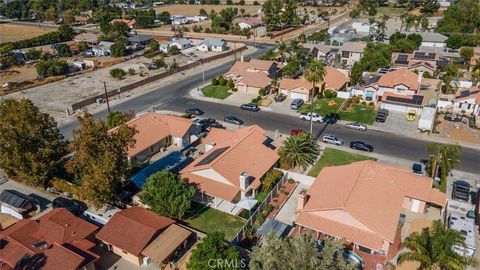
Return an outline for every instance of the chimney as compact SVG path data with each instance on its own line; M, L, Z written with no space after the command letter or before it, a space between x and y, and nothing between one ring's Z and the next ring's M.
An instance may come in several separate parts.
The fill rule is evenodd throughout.
M420 84L422 82L423 78L424 71L419 71L418 74L418 83Z
M308 201L310 195L306 194L306 190L302 190L299 195L297 203L297 210L299 210L303 209Z
M247 172L243 172L240 176L239 178L240 180L240 189L242 190L246 190L249 184L248 182L249 182L248 180L249 176Z
M240 60L242 62L244 62L244 57L245 56L241 55Z

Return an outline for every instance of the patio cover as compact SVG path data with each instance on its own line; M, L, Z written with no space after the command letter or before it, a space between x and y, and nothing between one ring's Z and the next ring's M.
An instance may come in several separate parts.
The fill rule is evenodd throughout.
M291 226L274 219L267 218L266 222L263 223L260 227L257 232L257 235L264 236L265 236L270 232L272 231L277 237L282 237L288 235L291 229Z
M193 233L186 229L175 224L172 224L145 248L142 252L142 254L150 258L159 264L160 264L174 252L175 252L180 245Z
M251 210L258 202L258 201L254 199L244 198L246 199L242 199L239 203L238 201L237 206L242 208L246 210Z

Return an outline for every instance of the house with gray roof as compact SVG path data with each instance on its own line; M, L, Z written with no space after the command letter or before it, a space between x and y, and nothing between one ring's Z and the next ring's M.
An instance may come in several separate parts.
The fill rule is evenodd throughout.
M189 40L185 38L180 38L178 39L173 39L172 42L169 43L169 47L174 46L178 48L179 50L183 50L192 47L192 42Z
M205 52L209 51L222 52L228 49L225 41L223 39L215 38L206 38L202 43L197 46L197 50Z

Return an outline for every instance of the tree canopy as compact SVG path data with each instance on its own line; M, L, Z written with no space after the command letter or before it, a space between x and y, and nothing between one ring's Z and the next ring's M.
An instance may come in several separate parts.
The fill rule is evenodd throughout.
M265 22L267 30L270 31L277 29L285 25L293 25L297 17L296 13L296 9L297 1L295 0L266 0L263 5L263 9L264 15L263 19Z
M480 6L477 0L458 0L453 3L444 13L442 18L437 24L436 32L451 34L458 33L471 33L478 32L480 24Z
M312 137L309 133L303 132L296 136L290 136L286 139L284 144L280 150L281 156L285 159L284 161L292 167L301 167L304 169L306 169L308 165L314 164L315 161L319 153L318 146L312 139Z
M246 264L241 258L240 253L232 246L228 247L225 243L224 238L224 233L220 232L214 232L208 234L197 246L192 253L187 264L187 270L201 270L215 268L229 270L240 269L245 268ZM228 262L228 265L220 265L218 264Z
M124 113L119 111L112 111L107 113L106 120L106 125L108 129L110 129L118 126L127 122L133 118L134 117L134 113L132 112L128 112Z

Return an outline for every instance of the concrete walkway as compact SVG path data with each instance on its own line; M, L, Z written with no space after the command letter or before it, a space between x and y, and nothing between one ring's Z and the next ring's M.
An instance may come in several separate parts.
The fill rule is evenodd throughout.
M293 223L296 219L296 214L295 212L299 195L302 190L307 190L308 186L304 184L300 183L299 183L288 199L278 213L274 219L286 224L293 225Z

